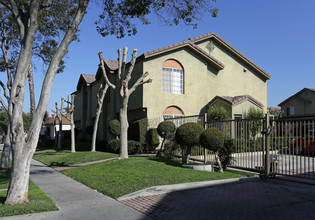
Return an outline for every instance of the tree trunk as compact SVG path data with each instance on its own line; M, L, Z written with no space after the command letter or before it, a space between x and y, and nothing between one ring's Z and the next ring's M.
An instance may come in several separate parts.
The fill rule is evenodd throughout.
M73 118L73 114L72 112L71 119L71 123L70 121L71 127L71 152L76 152L75 147L75 136L74 123Z
M23 148L20 147L16 149L18 150L13 151L14 165L11 170L11 179L8 190L7 194L7 198L5 203L6 205L21 204L27 202L28 202L28 193L29 179L30 165L33 153L33 151L31 152L23 151Z
M26 139L24 135L23 121L22 117L25 86L28 68L31 62L33 44L38 22L37 16L41 1L31 1L28 13L30 19L26 20L22 20L18 13L19 9L16 4L10 4L16 16L13 16L16 20L20 30L21 40L21 44L20 51L10 98L8 111L9 115L11 137L12 157L11 177L7 193L5 204L16 204L23 203L28 201L28 189L30 166L31 160L36 148L39 136L41 126L44 115L47 108L53 81L57 72L60 62L66 53L71 42L86 11L89 0L81 0L73 20L69 25L69 27L58 48L52 58L44 79L41 92L39 103L32 117L32 121Z
M58 145L57 149L60 151L62 147L61 144L62 146L62 118L60 117L59 125L58 140Z
M98 126L99 119L102 111L103 102L108 88L109 87L107 83L102 91L102 94L100 99L98 95L98 106L94 123L92 139L91 152L95 152L96 148L96 141Z
M128 158L128 128L129 126L127 116L127 108L129 96L128 96L121 98L123 99L122 106L120 109L120 124L121 122L120 129L120 152L119 159L124 159Z
M223 168L221 162L217 153L215 153L215 158L218 164L219 168L219 172L223 172Z
M30 112L32 116L35 111L35 99L34 84L33 77L32 64L30 64L28 72L29 87L30 97Z
M10 135L10 129L8 125L7 133L5 137L5 139L2 154L1 159L1 163L0 168L3 169L10 169L11 150Z

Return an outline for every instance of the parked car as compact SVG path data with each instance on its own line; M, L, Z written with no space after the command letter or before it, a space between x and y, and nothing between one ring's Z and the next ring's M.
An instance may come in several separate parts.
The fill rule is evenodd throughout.
M315 154L315 128L310 130L309 131L305 136L297 138L292 141L290 145L290 151L295 154Z

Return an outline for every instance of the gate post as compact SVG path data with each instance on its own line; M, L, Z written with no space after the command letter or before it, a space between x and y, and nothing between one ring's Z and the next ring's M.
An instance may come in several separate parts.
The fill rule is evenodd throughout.
M266 153L265 158L265 172L266 178L268 178L270 174L270 140L269 133L270 135L269 120L269 113L268 113L266 114L265 115L265 124L264 128L265 128L264 134L265 142L265 149Z

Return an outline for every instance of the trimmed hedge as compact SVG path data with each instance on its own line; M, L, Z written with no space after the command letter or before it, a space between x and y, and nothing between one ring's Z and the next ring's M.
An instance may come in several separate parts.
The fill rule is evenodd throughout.
M128 154L130 155L135 154L139 154L143 153L143 148L140 142L135 141L131 140L128 140ZM120 140L116 139L112 139L114 140L109 141L107 145L107 151L114 153L119 153L120 149Z
M150 152L151 150L155 150L155 149L160 143L159 136L158 138L158 133L156 128L150 128L147 133L147 143L149 147Z
M148 120L147 118L143 118L130 124L128 131L128 139L131 140L137 141L143 143L147 142L146 141L146 136L148 124Z
M108 125L108 132L116 138L120 135L120 122L116 119L112 120L111 120Z

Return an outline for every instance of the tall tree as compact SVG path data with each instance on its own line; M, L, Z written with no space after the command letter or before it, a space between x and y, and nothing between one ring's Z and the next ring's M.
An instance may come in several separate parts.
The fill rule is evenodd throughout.
M68 47L73 40L77 38L76 34L79 25L85 15L89 0L66 0L62 1L42 0L25 0L21 1L13 0L0 0L0 8L6 8L9 12L10 16L14 22L14 29L18 34L18 40L19 46L14 78L13 80L10 98L8 104L8 111L13 161L11 172L11 178L7 193L6 204L14 204L23 203L28 201L28 188L30 165L31 159L34 153L39 136L40 127L48 104L52 84L62 59L68 51ZM177 0L173 1L165 0L154 1L150 0L139 1L135 0L103 0L103 4L104 12L97 23L97 30L104 36L109 34L113 34L119 37L136 33L136 26L130 21L135 18L140 19L144 25L149 23L147 16L152 13L169 18L177 25L180 21L190 24L203 11L210 11L213 17L217 11L210 3L216 0L191 0L183 1ZM28 74L28 69L32 59L35 36L41 36L43 40L47 40L45 36L50 36L59 42L47 68L40 95L39 101L35 110L27 137L24 137L24 132L22 114L26 79ZM208 3L208 7L204 7L206 3Z
M118 85L115 85L110 82L107 76L105 68L103 59L102 52L99 52L100 65L102 70L103 76L105 79L106 83L110 87L116 91L116 93L120 95L120 124L121 122L120 128L121 132L120 133L120 153L119 158L122 159L128 158L128 127L129 127L127 115L128 105L130 95L136 90L138 86L148 83L152 82L152 79L144 80L148 75L148 72L143 73L135 83L129 89L129 82L135 65L137 53L137 49L134 49L132 55L132 59L128 66L128 70L126 61L128 50L126 46L123 51L123 55L121 58L121 49L118 50Z
M96 139L98 128L99 119L102 111L102 108L105 96L108 89L109 88L108 84L105 83L102 83L100 86L99 92L97 94L97 109L94 124L92 138L91 151L94 152L95 152L96 148ZM105 86L103 85L105 84Z

